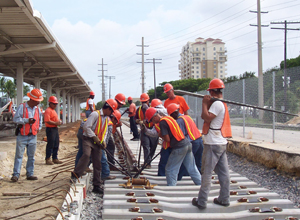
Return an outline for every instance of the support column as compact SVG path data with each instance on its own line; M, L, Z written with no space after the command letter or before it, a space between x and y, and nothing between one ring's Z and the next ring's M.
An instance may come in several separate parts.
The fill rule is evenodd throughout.
M23 101L23 67L22 63L17 63L17 106L19 106Z
M62 105L63 109L62 120L63 124L66 124L66 92L64 89L62 92L62 98L63 102Z
M73 95L72 98L72 122L75 122L75 99L74 101L75 97Z
M60 116L60 89L58 88L54 90L56 91L56 97L58 101L58 106L57 104L56 110L58 117L59 121L61 119Z
M80 110L80 101L78 97L77 100L77 120L80 120L81 117L80 116L81 111Z
M34 78L35 88L40 89L40 85L41 81L39 77L36 77Z
M49 79L49 81L47 81L47 101L48 101L50 96L52 96L52 83Z
M72 122L71 121L71 97L69 93L67 96L67 101L68 105L67 103L68 107L67 111L68 119L68 123Z

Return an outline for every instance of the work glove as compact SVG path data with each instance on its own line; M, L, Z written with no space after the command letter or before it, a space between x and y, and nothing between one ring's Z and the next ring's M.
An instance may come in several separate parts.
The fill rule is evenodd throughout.
M143 121L140 120L138 123L141 127L144 125Z
M93 136L92 138L94 142L94 144L95 144L99 146L101 146L101 143L99 138L97 137L99 136Z
M140 124L138 123L142 120L139 119L136 119L135 123L136 121L136 124Z

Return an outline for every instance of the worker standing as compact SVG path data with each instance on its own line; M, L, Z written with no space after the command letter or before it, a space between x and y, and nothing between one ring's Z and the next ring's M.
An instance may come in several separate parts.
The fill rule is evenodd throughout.
M194 157L192 153L192 146L181 130L178 124L172 117L168 116L163 117L159 114L155 108L151 107L146 112L146 116L149 121L155 123L159 123L160 131L159 135L165 142L169 142L170 146L172 150L167 162L165 169L166 173L167 185L170 186L175 186L177 182L177 178L178 174L181 164L184 164L187 170L193 181L197 185L201 185L201 177L199 172L196 166Z
M95 93L92 91L91 90L89 97L86 102L86 107L85 111L86 117L87 119L91 113L96 110L95 104L93 100L95 96Z
M212 101L212 98L223 99L222 89L226 88L222 80L216 78L210 81L208 90L210 94L203 97L202 106L202 112L201 116L204 121L202 133L204 138L204 149L203 156L204 158L203 165L202 184L197 198L193 198L192 204L200 209L205 209L207 205L207 200L211 185L211 179L213 171L217 174L220 182L220 189L218 198L214 198L213 203L223 206L230 206L230 179L228 163L226 151L227 138L232 137L229 113L226 104L220 101Z
M171 117L175 119L186 138L189 140L192 145L192 150L195 160L196 165L199 172L201 173L202 157L203 149L203 145L202 136L200 132L192 118L188 115L183 115L179 113L179 105L172 103L167 108L168 113ZM188 174L184 166L181 166L178 176L178 180L181 180L183 175L184 176L188 175Z
M111 126L109 126L110 119L109 117L117 107L117 102L113 99L108 99L104 104L101 110L94 111L88 118L83 127L83 154L80 158L77 165L74 170L75 176L73 172L71 177L74 181L76 179L75 175L81 178L90 160L90 156L92 156L93 168L93 192L96 193L102 194L104 190L100 187L101 181L101 162L102 150L100 149L105 149L112 130Z
M148 163L149 164L145 167L148 169L152 167L151 166L150 162L155 151L158 143L158 137L152 137L147 135L143 129L144 126L149 129L153 129L153 123L150 123L146 121L145 113L146 111L149 107L149 102L150 98L148 94L147 93L143 93L140 97L140 102L143 104L137 109L135 117L137 125L138 124L140 124L141 128L140 136L141 140L141 144L143 148L144 154L144 163ZM151 152L153 152L152 154L151 156Z
M128 115L130 123L130 130L131 130L133 134L133 138L129 140L134 141L138 141L139 139L139 135L136 123L134 119L136 112L136 106L134 102L133 104L133 100L132 97L128 97L128 99L127 99L129 104L130 104L129 108L126 110L128 113Z
M107 160L113 165L115 164L114 156L115 150L115 142L113 136L113 135L116 131L116 128L122 126L122 122L120 121L116 122L118 123L113 123L112 127L112 134L111 134L108 142L107 149L110 154L111 155L107 155ZM125 99L126 101L125 95L121 93L119 93L115 96L115 100L117 103L117 109L120 109L125 103ZM114 171L118 170L113 166L111 166L110 165L110 170Z
M168 96L168 100L167 98L164 103L164 107L167 108L169 104L174 103L179 105L180 106L180 110L179 111L181 114L188 115L189 106L188 105L185 100L182 96L175 95L174 92L173 86L169 83L166 83L163 88L164 88L164 93Z
M63 162L58 159L59 142L59 139L58 126L61 125L61 121L58 118L58 116L55 110L58 103L58 99L54 96L50 96L48 100L49 106L45 111L44 116L44 120L46 127L47 144L46 147L46 155L45 160L47 165L60 164ZM52 160L51 162L51 158L52 156Z
M32 174L34 174L34 157L36 149L37 137L37 133L41 130L42 126L42 114L38 106L43 99L42 92L38 89L34 89L26 95L31 99L27 102L19 105L15 114L13 120L18 126L16 134L17 136L15 158L14 162L13 175L10 181L17 182L19 178L22 164L23 155L26 147L27 149L27 155L28 159L26 167L26 172L27 180L37 180L38 178Z

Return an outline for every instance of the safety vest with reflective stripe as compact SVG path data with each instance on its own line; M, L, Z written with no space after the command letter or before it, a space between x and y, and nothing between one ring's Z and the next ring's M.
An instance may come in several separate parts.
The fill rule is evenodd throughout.
M224 138L231 138L232 136L230 120L229 114L228 110L227 105L226 103L223 103L225 108L225 112L223 121L222 125L223 126L219 129L210 128L210 123L208 123L204 122L202 132L202 134L206 135L207 134L209 129L214 130L221 130L221 133Z
M183 116L179 116L179 118L182 118L185 124L186 129L191 140L193 140L193 141L201 137L202 136L199 130L193 120L189 115L181 115Z
M162 146L165 150L166 149L170 147L170 142L167 142L163 140ZM157 124L154 124L154 126L157 132L159 133L160 131L159 123L155 123Z
M39 111L37 106L35 110L34 118L36 121L32 124L31 125L28 123L22 126L22 128L20 130L20 134L25 136L29 134L30 132L30 130L33 135L36 135L39 129L39 125L40 123L39 119L40 119L39 115ZM23 104L23 118L28 118L28 111L25 103L21 103Z
M140 106L137 111L138 111L138 120L139 118L142 122L144 119L145 118L141 107L143 106ZM150 123L145 123L145 126L148 128L152 128L153 127L153 123L152 122Z
M101 143L103 143L106 133L107 133L109 121L110 121L108 117L106 117L105 121L102 126L102 117L99 110L97 110L98 115L98 119L95 129L95 133L98 137Z
M178 124L171 116L165 116L161 118L160 121L165 120L167 123L169 127L172 134L177 141L180 141L184 139L185 137Z
M90 109L89 106L88 102L90 98L88 98L86 102L86 110L89 110ZM95 103L93 103L93 110L96 110L95 105Z

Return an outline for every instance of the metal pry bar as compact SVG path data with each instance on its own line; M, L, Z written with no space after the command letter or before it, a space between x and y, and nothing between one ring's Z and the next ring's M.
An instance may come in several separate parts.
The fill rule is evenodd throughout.
M283 114L299 117L299 115L285 112L280 111L266 108L261 107L247 104L240 103L228 100L215 98L212 98L213 101L221 101L225 103L237 105L242 106L254 108L267 111ZM174 90L175 93L178 93L184 95L188 95L200 98L202 98L205 96L201 94L198 94L181 90Z

